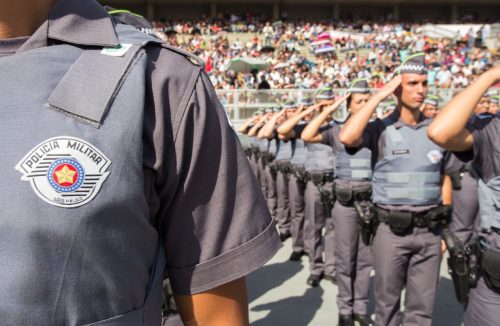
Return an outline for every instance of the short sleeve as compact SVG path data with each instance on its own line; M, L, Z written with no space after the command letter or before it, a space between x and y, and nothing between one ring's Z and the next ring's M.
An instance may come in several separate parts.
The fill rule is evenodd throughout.
M203 292L246 275L261 266L274 255L281 245L262 193L236 135L229 125L227 117L206 74L200 71L195 78L191 89L177 89L185 86L167 85L174 96L177 91L187 94L174 105L183 105L175 108L170 103L170 119L172 126L169 137L173 138L172 142L165 140L165 146L172 144L172 150L164 150L165 160L163 176L156 186L159 194L160 207L158 211L159 230L165 244L167 264L167 271L175 294L191 294ZM162 96L170 96L169 92L163 91ZM162 99L166 104L169 99Z
M336 128L335 127L322 131L321 133L322 139L322 143L328 145L332 147L334 147L334 139L333 134L336 130Z
M379 139L382 132L385 128L384 122L379 119L375 120L375 121L368 123L363 133L362 138L362 147L365 147L369 149L373 152L377 152Z

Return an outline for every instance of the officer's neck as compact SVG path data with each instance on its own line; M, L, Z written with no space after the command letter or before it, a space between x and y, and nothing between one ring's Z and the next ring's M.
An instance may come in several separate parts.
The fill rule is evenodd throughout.
M423 118L421 113L418 109L414 110L415 109L410 109L402 105L399 107L400 113L400 120L402 120L405 124L410 125L417 125L422 119Z
M55 0L18 0L14 1L10 0L0 0L0 39L28 36L32 35L37 29L46 19L51 8Z

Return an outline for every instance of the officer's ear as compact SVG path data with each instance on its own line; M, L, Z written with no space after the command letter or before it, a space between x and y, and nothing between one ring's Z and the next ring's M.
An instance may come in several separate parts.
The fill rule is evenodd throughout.
M397 98L401 98L402 92L402 86L400 86L402 85L398 86L394 92L394 94Z

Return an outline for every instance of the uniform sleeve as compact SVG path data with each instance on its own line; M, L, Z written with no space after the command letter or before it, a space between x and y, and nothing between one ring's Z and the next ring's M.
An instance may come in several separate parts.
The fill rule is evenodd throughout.
M379 119L375 120L375 121L368 123L363 133L362 138L362 146L360 147L365 147L369 149L373 152L377 152L379 139L382 132L385 128L383 121Z
M329 129L324 131L320 133L322 137L322 143L328 145L332 147L334 147L333 131L334 133L336 129L337 128L331 128Z
M225 113L207 76L201 71L194 79L193 88L182 91L187 95L179 102L181 107L175 109L177 113L171 115L173 146L172 151L165 150L166 160L164 176L158 185L161 203L159 224L160 234L164 240L167 258L167 273L171 280L174 292L178 294L193 294L208 290L241 277L260 267L275 254L281 244L260 188L234 132L230 127Z

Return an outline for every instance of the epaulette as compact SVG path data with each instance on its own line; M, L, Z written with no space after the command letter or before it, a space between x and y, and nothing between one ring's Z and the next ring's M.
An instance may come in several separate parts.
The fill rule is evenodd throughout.
M161 46L166 49L173 51L185 57L193 64L200 67L203 71L205 67L205 64L203 60L202 60L197 56L191 53L165 43L161 43Z

